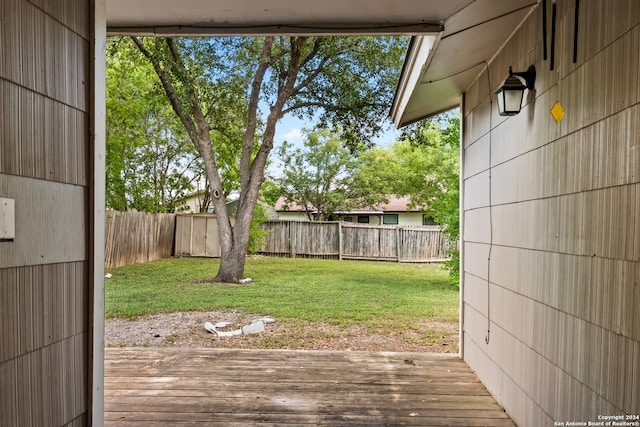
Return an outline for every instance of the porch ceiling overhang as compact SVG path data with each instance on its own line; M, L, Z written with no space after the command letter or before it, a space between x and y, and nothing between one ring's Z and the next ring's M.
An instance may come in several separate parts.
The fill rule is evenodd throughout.
M472 0L259 0L106 0L108 34L114 35L136 34L141 35L211 35L228 34L251 35L276 34L429 34L441 32L444 21L472 4ZM512 1L497 0L507 4Z
M402 73L391 109L392 120L398 128L459 106L460 96L482 72L503 45L537 4L539 0L476 0L446 18L443 22L444 30L436 35L422 35L413 37L405 60ZM503 70L506 78L508 70Z

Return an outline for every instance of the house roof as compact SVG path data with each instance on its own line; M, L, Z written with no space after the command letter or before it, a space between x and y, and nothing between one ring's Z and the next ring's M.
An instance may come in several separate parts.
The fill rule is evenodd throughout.
M391 110L391 117L398 128L459 106L462 93L481 75L501 47L538 3L538 0L476 0L447 17L443 22L443 31L437 34L416 36L412 38ZM495 70L506 77L509 70Z
M349 211L340 211L339 214L382 214L386 212L422 212L425 208L420 206L410 207L410 198L407 196L403 197L387 196L388 200L388 203L382 203L372 207L357 208ZM276 203L275 208L277 212L301 212L305 210L303 207L295 203L286 203L284 196L281 196ZM316 212L315 208L311 207L309 211Z

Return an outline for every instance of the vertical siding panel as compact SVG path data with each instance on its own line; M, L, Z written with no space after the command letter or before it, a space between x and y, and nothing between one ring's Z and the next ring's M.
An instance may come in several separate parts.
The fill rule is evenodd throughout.
M38 410L32 410L34 418L34 425L46 425L49 421L51 416L50 414L51 410L48 401L48 385L49 375L47 369L50 367L45 362L45 353L49 350L46 348L31 354L31 362L32 386L33 394L31 398L32 408L38 408Z
M74 371L77 375L74 388L75 392L76 411L77 415L86 412L88 408L88 403L86 399L88 383L85 379L89 376L88 359L88 334L86 333L74 336L74 360L75 362Z
M59 342L65 338L64 329L65 320L67 315L66 311L68 304L68 300L69 294L65 293L67 285L66 283L65 272L66 264L54 264L55 284L52 289L52 300L54 309L52 314L54 321L54 325L53 338L55 342Z
M44 266L34 266L32 269L32 276L33 280L31 284L32 306L32 336L34 348L40 348L44 346L46 341L45 337L46 337L45 308L44 282Z
M74 137L73 154L76 156L73 162L75 166L75 184L84 186L88 184L86 171L87 159L86 161L87 151L85 147L85 142L87 139L87 132L85 132L85 119L84 115L75 110L71 125L73 127Z
M4 33L1 37L2 43L2 61L0 61L0 76L18 83L21 83L22 74L21 69L23 51L20 49L22 32L21 21L22 0L3 0L0 4L0 10L2 13L3 19L0 31Z
M62 311L61 316L62 321L61 328L61 336L65 338L65 339L73 335L74 316L73 303L75 300L75 263L61 264L63 279L61 289L61 293L64 297L61 302L61 307ZM65 348L65 354L72 354L69 349Z
M18 332L18 321L19 294L17 285L18 279L17 270L12 268L10 269L0 269L0 363L13 358L18 354L19 341Z
M55 276L55 271L53 265L46 265L43 269L43 281L41 290L43 311L43 344L49 346L54 342L55 321L54 314L56 308L54 305L54 297L55 287L57 283L57 279Z
M45 118L45 98L40 95L35 95L33 99L33 116L34 118L32 134L34 150L33 161L33 168L34 170L33 177L39 179L47 179L46 166L46 141L48 137L48 133L45 129L44 116ZM43 81L40 77L38 81Z
M20 425L38 425L33 422L33 409L31 406L31 396L33 392L31 385L32 385L32 377L30 355L26 355L18 358L16 361L16 370L21 373L19 379L16 383L16 409L20 419Z
M75 409L75 399L73 399L76 380L75 375L74 342L73 338L68 338L61 342L61 356L62 388L61 396L67 396L69 397L62 398L60 403L63 410L63 422L67 422L77 416Z
M3 363L0 363L0 390L7 390L7 392L0 393L0 425L5 426L14 426L19 424L20 417L17 412L17 386L18 382L17 375L17 364L15 360Z
M22 85L32 89L36 88L36 71L37 61L36 52L34 48L36 33L35 31L26 31L21 34L20 41L20 50L22 53L22 60L21 69ZM28 4L24 4L19 18L21 22L20 25L21 28L32 28L36 27L36 10Z
M75 117L76 115L75 111L70 109L65 109L65 119L66 129L64 142L65 144L66 159L65 164L66 164L65 171L66 175L65 178L65 182L76 184L78 181L77 171L78 167L77 160L78 160L76 148L77 144L76 123Z
M87 39L82 39L76 46L78 50L77 59L77 75L78 79L77 83L78 91L77 108L83 112L87 111L89 104L89 98L90 90L89 79L85 76L89 75L90 68L89 64L91 59L90 46Z
M6 136L7 132L8 125L5 126L5 110L4 106L5 102L5 92L4 88L5 84L3 80L0 77L0 174L4 169L4 146L9 143ZM0 48L2 45L2 29L0 29ZM0 4L0 12L2 7ZM0 62L0 69L2 65Z
M624 402L625 408L629 408L628 412L632 412L636 414L640 411L640 390L638 386L640 383L640 367L637 361L640 360L640 339L638 339L633 342L628 342L629 347L633 347L629 349L628 358L625 363L626 382L627 386L625 395L626 397Z
M63 387L63 370L61 369L62 359L61 342L56 342L46 348L46 357L45 364L49 367L50 377L48 383L48 389L47 394L48 400L44 403L50 407L51 421L51 425L61 425L63 422L63 414L64 410L63 401L64 392Z
M3 83L4 88L0 115L1 113L4 117L4 122L6 126L1 130L2 134L2 147L0 147L2 162L0 172L11 174L19 174L20 170L20 129L16 126L7 126L10 124L19 122L20 106L19 87L9 83Z
M632 337L635 341L640 342L640 311L636 308L640 307L640 263L636 263L633 267L633 274L634 272L633 280L631 280L629 285L631 288L631 283L633 283L633 291L634 296L632 299L632 306L636 309L632 310L631 321L633 325L632 332ZM636 384L640 384L640 381L636 383Z
M76 276L77 280L76 285L76 302L74 306L76 313L75 317L76 321L75 330L75 334L82 334L86 335L88 331L89 309L89 288L86 284L88 283L88 277L87 264L84 262L76 263Z
M35 26L32 30L34 34L32 50L34 55L35 73L34 90L40 94L46 94L46 66L45 62L46 54L45 16L45 15L38 10L34 13Z
M35 177L35 158L34 137L35 117L33 108L35 95L32 91L20 90L20 115L23 119L21 124L20 147L20 169L22 176Z
M40 325L34 324L33 301L33 292L32 285L33 279L31 266L20 269L20 276L18 281L19 291L18 315L16 319L18 325L20 345L19 346L19 354L24 354L36 348L34 345L34 329Z
M53 123L55 123L54 110L54 101L48 98L45 98L44 103L44 114L42 118L44 124L44 128L48 130L48 135L44 140L45 166L46 173L45 175L45 179L50 180L55 180L56 177L54 168L56 163L55 155L56 139L58 131L57 126L53 128Z

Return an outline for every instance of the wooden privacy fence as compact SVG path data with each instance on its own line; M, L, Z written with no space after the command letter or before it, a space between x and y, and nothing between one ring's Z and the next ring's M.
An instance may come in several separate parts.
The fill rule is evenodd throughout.
M263 222L262 229L268 231L263 247L258 253L272 256L393 261L402 262L440 262L446 260L450 246L437 226L412 226L370 225L341 222L276 221ZM220 257L220 252L215 215L208 214L184 215L107 211L105 225L105 267L109 268L171 257L174 253L178 256L193 256Z
M167 258L173 256L173 249L176 219L174 214L107 211L105 217L105 267L108 268L150 261L162 258Z
M376 260L406 262L440 262L447 259L447 253L451 245L444 237L438 226L412 226L366 225L338 222L272 221L262 223L262 228L268 231L261 254L278 256L344 259Z

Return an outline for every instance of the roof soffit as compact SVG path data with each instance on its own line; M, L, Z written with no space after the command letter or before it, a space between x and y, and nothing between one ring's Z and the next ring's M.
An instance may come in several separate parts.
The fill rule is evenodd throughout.
M470 4L473 0L326 0L320 2L315 0L205 0L107 0L107 25L109 34L173 35L287 34L291 33L328 34L356 33L371 34L421 34L439 32L443 21Z
M479 75L536 4L537 0L517 0L506 2L498 0L478 0L444 22L444 31L429 51L425 64L415 64L413 70L418 66L420 71L415 84L410 84L410 70L406 63L399 87L405 86L403 92L397 91L391 113L396 126L401 127L419 120L459 106L461 95ZM412 43L412 47L427 47L423 44Z

